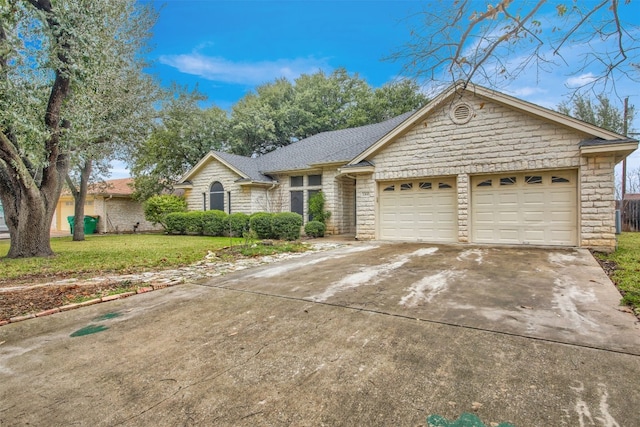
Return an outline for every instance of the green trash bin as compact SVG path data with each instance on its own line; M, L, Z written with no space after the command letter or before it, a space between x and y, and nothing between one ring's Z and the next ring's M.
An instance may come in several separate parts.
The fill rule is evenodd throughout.
M87 234L95 234L97 231L97 225L99 220L99 216L85 216L84 219L84 233Z
M70 233L73 234L74 230L74 216L68 216L67 218L70 228Z
M84 234L93 234L97 233L97 225L99 220L99 216L84 216ZM72 235L74 231L74 216L68 216L67 218L70 226L70 231Z

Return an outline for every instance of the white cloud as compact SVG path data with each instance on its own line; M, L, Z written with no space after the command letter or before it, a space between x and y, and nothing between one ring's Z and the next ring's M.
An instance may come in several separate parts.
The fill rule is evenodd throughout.
M235 62L219 57L206 56L196 52L191 54L173 55L164 55L159 58L160 63L176 68L183 73L195 75L208 80L234 84L240 84L255 85L265 83L283 77L292 80L303 74L315 73L320 69L330 69L325 59L308 58L282 59L271 61L247 62Z
M539 87L524 86L524 87L511 88L507 91L510 95L518 97L525 98L533 95L542 94L546 94L547 90L543 88Z
M596 80L596 76L590 72L588 73L582 74L578 76L568 78L565 82L566 86L571 88L575 88L590 84L591 83Z

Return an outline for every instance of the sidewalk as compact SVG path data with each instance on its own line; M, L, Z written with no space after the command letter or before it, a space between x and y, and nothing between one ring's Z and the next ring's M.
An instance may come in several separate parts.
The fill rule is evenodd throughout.
M70 236L71 234L67 231L61 231L51 230L50 233L50 237L52 238L57 237L61 237ZM8 240L10 237L9 233L0 231L0 240Z

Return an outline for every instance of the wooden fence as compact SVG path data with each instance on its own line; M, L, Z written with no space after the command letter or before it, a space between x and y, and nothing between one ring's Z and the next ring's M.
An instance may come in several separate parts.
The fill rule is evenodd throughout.
M622 231L634 231L632 232L640 231L640 200L632 200L626 199L621 202L619 201L616 202L616 208L621 210L621 223Z

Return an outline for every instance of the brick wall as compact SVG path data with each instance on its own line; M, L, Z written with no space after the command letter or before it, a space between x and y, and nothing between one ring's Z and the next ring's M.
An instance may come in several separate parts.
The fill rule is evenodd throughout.
M159 224L155 226L151 223L145 220L143 207L141 203L135 201L129 198L120 197L106 198L98 197L95 203L95 214L100 216L98 224L98 231L101 233L128 233L134 231L134 224L139 223L136 232L163 230Z

